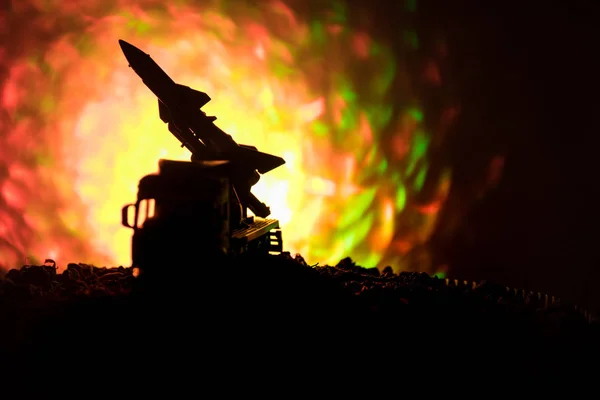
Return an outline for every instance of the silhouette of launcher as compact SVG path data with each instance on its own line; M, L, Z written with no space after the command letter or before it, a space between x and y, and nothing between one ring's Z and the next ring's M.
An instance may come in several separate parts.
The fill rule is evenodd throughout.
M119 44L130 66L142 80L143 82L158 98L159 114L162 121L168 124L168 129L192 154L192 161L205 161L228 160L232 166L229 178L246 217L246 208L251 210L256 216L264 218L270 215L270 209L251 193L251 187L259 181L260 175L270 171L284 164L285 160L280 157L258 151L255 147L237 144L233 138L214 124L216 117L207 115L200 109L212 99L205 93L177 83L170 78L150 56L138 48L123 40L119 40Z

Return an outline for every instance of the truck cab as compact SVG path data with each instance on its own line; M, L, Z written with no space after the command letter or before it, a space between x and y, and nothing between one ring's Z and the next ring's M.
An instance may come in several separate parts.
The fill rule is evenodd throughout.
M122 210L122 224L133 230L132 245L132 265L144 272L170 264L197 264L227 256L234 256L247 253L280 253L282 249L282 239L278 220L247 215L247 211L240 201L234 187L230 181L231 165L229 161L177 161L159 160L159 173L145 176L139 182L136 203L125 205Z

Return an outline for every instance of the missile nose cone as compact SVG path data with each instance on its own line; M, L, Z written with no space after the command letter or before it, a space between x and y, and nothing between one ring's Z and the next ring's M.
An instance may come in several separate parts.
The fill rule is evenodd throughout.
M123 52L126 56L129 55L133 55L142 51L138 49L138 48L127 42L123 40L119 40L119 44Z
M119 44L123 52L129 52L135 49L135 47L129 43L123 40L119 39Z
M119 41L118 41L121 48L124 53L128 50L125 49L132 46L130 44L123 40L119 39Z
M129 62L131 64L132 64L132 60L138 60L142 58L144 57L142 56L147 56L144 52L135 46L123 40L119 40L119 44L122 50L122 51Z

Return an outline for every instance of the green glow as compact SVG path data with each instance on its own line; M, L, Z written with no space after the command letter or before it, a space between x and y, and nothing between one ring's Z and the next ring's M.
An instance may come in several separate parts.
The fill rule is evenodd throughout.
M387 66L384 71L375 78L377 80L373 86L376 94L382 94L387 91L390 87L393 81L396 76L396 70L395 63L391 61Z
M326 32L325 27L321 21L316 21L312 23L311 32L311 37L315 42L316 43L321 45L325 44L326 40Z
M370 164L374 161L378 154L378 151L376 147L375 146L371 146L373 147L370 147L368 152L363 161L361 164Z
M142 35L146 33L151 32L150 31L152 27L150 23L143 21L139 19L130 19L129 21L128 19L127 27L137 34Z
M397 212L401 212L405 207L406 205L407 195L405 187L400 181L398 185L396 196L395 204Z
M423 122L424 115L423 112L416 108L411 108L413 109L408 110L409 115L410 115L418 122Z
M315 121L312 125L312 129L314 133L318 136L326 136L328 133L329 129L328 125L321 121Z
M377 187L367 189L361 193L350 198L346 204L346 212L340 219L338 223L339 229L345 229L359 221L367 212L377 193Z
M379 107L367 110L368 118L372 126L376 129L380 129L388 125L391 120L394 111L393 106L389 105L381 105Z
M415 180L414 185L414 189L419 192L422 188L425 182L427 174L428 168L427 164L425 163L421 168Z
M412 175L416 166L420 159L424 157L427 151L429 140L422 132L416 132L413 140L409 164L406 170L406 176Z
M397 66L393 55L389 49L382 49L377 51L377 58L381 65L381 70L375 75L373 84L371 88L375 95L383 95L391 86L396 76ZM372 54L375 58L376 54Z
M386 172L388 168L388 161L384 159L379 163L379 164L376 169L377 173L378 174L380 175Z
M347 81L342 81L339 86L340 94L343 99L348 102L351 102L356 100L357 96L352 87L352 86L351 82Z
M342 113L342 118L341 122L340 127L343 130L349 130L356 127L357 126L356 122L356 114L352 108L348 107L346 107L346 108Z
M372 228L374 217L372 213L365 215L359 215L360 219L354 223L352 231L347 233L343 234L341 239L337 243L336 249L332 256L335 259L342 259L357 245L361 243L368 235Z
M361 217L353 227L353 232L346 237L344 241L345 254L348 254L349 251L357 245L363 242L367 237L372 228L373 223L374 219L374 214L370 213Z
M416 160L421 159L426 153L429 144L429 140L423 133L419 132L415 137L413 145L412 157Z
M274 63L272 66L272 71L273 69L275 75L279 78L285 78L293 75L295 71L294 70L294 69L288 66L283 63Z
M356 257L357 263L362 266L366 268L375 268L381 259L381 256L377 254L373 253L370 253L366 255L360 255Z

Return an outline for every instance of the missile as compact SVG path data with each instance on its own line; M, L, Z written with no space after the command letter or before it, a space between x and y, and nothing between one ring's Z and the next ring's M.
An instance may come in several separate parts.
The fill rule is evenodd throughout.
M258 151L255 147L237 144L232 137L214 124L216 117L207 115L200 109L212 99L208 94L177 83L147 54L135 46L123 40L119 40L119 44L130 66L143 82L158 98L160 119L169 124L169 130L179 139L183 146L187 147L197 159L227 159L235 163L239 163L252 168L263 174L285 164L285 160L280 157Z
M270 213L270 209L250 192L251 187L259 181L261 175L285 164L285 160L280 157L258 151L256 147L237 144L233 138L214 124L216 117L207 115L200 109L212 99L208 94L177 83L147 54L135 46L123 40L119 40L119 44L130 66L158 99L159 115L162 121L168 124L168 129L192 154L192 161L203 161L226 160L231 162L233 169L231 180L241 203L259 217L267 217Z

